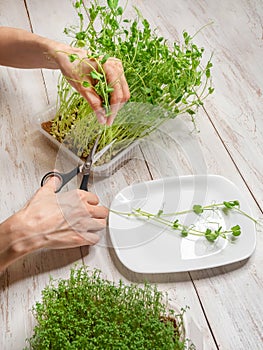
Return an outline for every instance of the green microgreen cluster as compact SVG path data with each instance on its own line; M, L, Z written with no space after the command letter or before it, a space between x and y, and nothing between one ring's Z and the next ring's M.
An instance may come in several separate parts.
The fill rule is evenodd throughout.
M149 114L144 114L145 106L141 112L135 108L127 113L118 113L113 126L109 127L100 125L86 100L72 89L65 77L61 78L58 85L58 110L52 125L52 135L62 143L67 138L67 144L79 155L86 156L98 133L106 135L100 140L99 149L103 148L106 144L116 138L114 145L118 150L134 140L143 137L148 133L156 129L161 123L183 113L190 115L191 120L195 120L196 109L203 104L204 99L212 92L210 72L212 66L211 59L206 62L202 62L204 50L193 43L193 37L184 31L182 44L175 42L170 43L163 37L159 36L156 28L152 29L146 18L135 8L135 19L128 19L124 17L124 9L118 4L118 0L107 0L107 5L100 5L97 0L90 1L88 7L82 0L72 2L79 18L79 25L65 28L65 33L72 38L72 46L87 49L87 56L98 63L98 71L92 70L90 74L95 83L92 87L100 96L107 113L110 114L110 98L115 82L108 86L103 66L110 56L122 60L124 71L130 90L131 95L130 103L157 106L158 110L149 120ZM69 61L83 63L86 59L81 59L76 55L70 54ZM81 83L86 87L91 87L86 78L82 77Z
M212 222L210 218L206 219L208 228L207 226L204 230L197 229L195 224L187 225L183 224L177 217L185 214L194 213L201 216L204 212L221 210L223 214L227 215L231 211L235 211L243 215L257 224L257 220L252 217L241 209L239 201L234 200L232 201L224 201L221 203L216 203L204 206L195 203L191 209L170 213L164 213L162 209L161 209L155 214L150 213L145 211L140 208L134 209L129 213L114 211L115 213L126 216L132 216L149 220L156 222L180 233L182 237L186 237L190 235L204 237L210 242L215 242L220 237L228 240L232 243L241 233L241 227L237 224L229 228L225 229L216 222ZM212 229L211 226L218 226ZM169 217L173 217L172 221Z
M72 269L69 279L62 279L56 282L52 281L42 292L42 302L38 302L34 309L37 324L34 329L34 334L28 341L31 349L58 349L62 350L99 349L103 350L110 349L134 350L171 349L185 349L190 342L184 339L182 318L185 311L183 308L180 314L176 314L173 310L167 310L167 296L165 301L164 296L155 286L145 283L143 287L134 284L126 285L121 281L117 284L101 278L101 272L97 270L90 272L86 266Z

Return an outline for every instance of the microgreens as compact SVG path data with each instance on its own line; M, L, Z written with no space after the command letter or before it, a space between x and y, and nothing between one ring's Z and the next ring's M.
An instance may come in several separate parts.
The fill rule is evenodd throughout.
M140 208L134 209L130 212L122 212L111 210L115 213L121 215L142 218L156 222L176 231L179 231L182 237L186 237L189 235L204 237L211 242L215 242L220 237L228 240L232 243L241 233L241 227L237 224L227 229L223 229L217 222L211 222L210 219L206 219L208 227L202 230L196 228L195 224L187 225L183 224L178 218L179 216L191 213L194 213L201 217L204 212L221 210L223 214L228 215L230 211L235 211L248 218L255 223L259 222L248 214L240 209L240 205L239 201L235 200L233 201L224 201L221 203L215 203L203 206L199 204L194 204L191 209L170 213L164 213L163 209L160 209L156 215L143 210ZM212 229L210 224L216 225L217 227ZM170 217L176 217L176 219L170 219Z
M136 139L144 137L165 121L183 113L188 114L193 122L195 122L196 109L203 104L204 99L214 91L211 85L211 58L206 62L202 61L204 50L193 43L193 38L187 32L183 33L183 43L174 42L170 43L164 38L157 35L157 29L152 29L147 19L143 17L139 10L135 8L135 19L128 19L124 17L124 9L118 4L118 0L107 0L107 5L101 6L97 0L92 0L87 7L83 1L75 1L73 4L79 19L79 26L70 26L63 31L72 39L72 46L87 49L87 57L97 62L98 68L91 71L90 76L94 82L94 86L89 85L87 77L83 76L81 82L84 87L94 88L101 98L107 115L110 115L110 97L114 89L115 82L108 86L103 66L111 56L122 61L124 71L130 90L131 95L130 102L158 106L157 112L145 113L145 107L141 110L133 109L118 114L113 125L109 127L100 125L86 100L73 90L65 77L61 77L58 86L58 111L52 123L52 134L58 141L66 143L74 152L83 157L87 155L98 133L105 135L100 140L98 149L102 148L108 143L115 139L114 146L118 151ZM70 54L69 59L73 64L87 62L74 54Z
M89 271L87 267L71 269L70 278L51 282L42 292L42 302L38 302L33 310L38 324L34 327L34 334L28 341L31 349L68 349L93 349L132 349L136 350L169 349L186 349L186 345L191 345L187 348L195 349L183 336L183 316L185 309L178 313L168 307L168 298L153 285L146 282L142 288L134 284L126 285L120 280L118 285L102 278L101 272L97 270Z

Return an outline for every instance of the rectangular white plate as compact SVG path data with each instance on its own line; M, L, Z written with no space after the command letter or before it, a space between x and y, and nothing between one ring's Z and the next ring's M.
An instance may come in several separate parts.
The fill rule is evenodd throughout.
M189 236L185 238L181 237L180 233L150 221L146 221L139 218L122 216L110 211L109 220L109 230L112 243L120 260L128 269L140 273L165 273L196 270L220 266L236 262L247 258L253 253L256 243L256 231L254 222L239 213L233 212L227 215L210 213L209 219L213 222L212 226L217 225L227 229L237 224L241 226L241 235L232 243L222 238L213 243L209 242L203 237ZM225 201L238 200L242 210L251 215L251 211L244 195L232 182L222 176L212 175L195 175L191 176L174 177L139 183L126 187L117 194L111 205L112 210L123 212L130 212L134 208L139 208L151 213L157 213L161 208L165 213L169 213L192 208L193 204L207 205ZM204 229L203 219L192 213L178 217L183 224L194 224Z

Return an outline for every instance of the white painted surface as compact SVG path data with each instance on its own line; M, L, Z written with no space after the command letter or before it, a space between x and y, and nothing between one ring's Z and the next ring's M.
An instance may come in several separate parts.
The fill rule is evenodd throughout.
M153 25L158 27L163 34L171 40L180 38L183 30L193 34L206 23L214 22L195 37L197 44L204 46L207 52L214 52L212 75L216 91L205 103L205 111L200 110L198 117L199 134L189 134L192 127L183 117L163 126L161 131L142 144L141 149L147 161L147 168L140 152L137 157L108 179L95 181L93 188L99 195L103 204L109 205L115 194L129 184L167 176L194 174L216 174L225 176L235 183L244 194L256 217L262 215L263 197L263 160L263 123L262 119L263 109L262 92L263 70L262 62L263 52L262 36L263 4L261 0L238 0L234 2L225 1L193 0L130 0L129 4L136 4ZM146 278L168 292L172 305L177 308L190 306L187 317L191 334L200 328L203 338L199 343L198 349L225 349L229 350L262 349L263 335L263 260L262 255L263 243L262 232L258 234L256 251L249 260L223 267L192 272L151 275L136 274L128 270L119 262L113 249L106 247L107 240L103 232L100 245L90 248L37 252L16 262L0 278L0 349L13 350L24 348L26 338L31 335L34 322L30 309L40 297L41 291L49 280L49 276L68 277L70 267L79 260L92 267L100 268L108 279L141 282ZM27 71L0 67L1 169L0 185L1 197L1 221L24 205L38 187L42 175L53 167L56 160L56 153L37 132L34 117L39 112L46 108L48 101L55 102L56 95L57 73L37 70ZM0 24L30 29L30 22L35 33L59 40L66 41L62 33L64 27L73 21L75 15L69 0L26 1L28 14L22 1L14 0L9 2L0 1Z

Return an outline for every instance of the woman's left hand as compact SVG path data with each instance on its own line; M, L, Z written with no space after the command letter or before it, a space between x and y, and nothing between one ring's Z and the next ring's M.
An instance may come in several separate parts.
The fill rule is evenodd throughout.
M88 57L86 50L64 46L63 49L57 49L54 58L62 73L68 81L89 103L91 107L95 112L99 122L103 124L111 125L118 111L125 102L127 102L130 97L129 88L124 73L123 67L121 61L113 57L109 57L102 65L102 67L106 77L107 83L113 90L110 94L110 98L111 114L107 118L105 110L102 105L102 99L95 91L94 87L96 80L91 77L90 73L93 71L98 71L99 60ZM70 60L70 56L76 58L72 63Z

